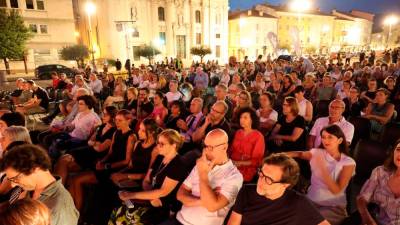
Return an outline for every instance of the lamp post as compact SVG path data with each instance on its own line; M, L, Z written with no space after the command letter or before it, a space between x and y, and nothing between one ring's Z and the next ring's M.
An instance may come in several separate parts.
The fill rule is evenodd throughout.
M87 15L88 19L89 31L89 43L91 51L92 59L93 69L94 71L96 67L95 63L94 54L94 47L92 39L92 30L91 21L91 17L96 11L96 6L93 2L87 1L85 5L85 11Z
M396 24L397 24L397 23L399 19L399 18L394 15L389 15L391 16L386 17L384 21L384 25L389 26L388 35L387 34L386 48L389 47L389 43L391 32L392 26Z
M290 3L289 7L291 11L297 12L298 26L299 39L300 49L300 56L302 53L302 44L300 32L301 32L300 25L300 23L301 13L305 12L311 9L311 5L312 5L310 0L294 0Z

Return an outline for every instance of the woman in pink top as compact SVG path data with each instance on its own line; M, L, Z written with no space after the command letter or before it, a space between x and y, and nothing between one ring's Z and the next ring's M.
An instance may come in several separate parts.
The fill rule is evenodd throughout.
M163 127L165 118L168 114L168 109L166 108L167 102L166 98L162 92L158 91L157 91L154 96L154 107L153 111L150 116L151 118L155 119L155 120L159 126Z
M243 176L244 182L248 182L252 181L262 160L264 156L265 146L264 137L261 132L257 130L259 125L259 119L254 109L246 107L239 111L240 124L241 128L236 132L230 149L231 153L230 157L239 170Z

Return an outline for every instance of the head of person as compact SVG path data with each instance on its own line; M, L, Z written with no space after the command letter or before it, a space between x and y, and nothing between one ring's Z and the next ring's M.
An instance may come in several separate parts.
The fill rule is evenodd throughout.
M15 147L10 151L6 153L0 163L0 170L5 172L7 178L11 183L12 186L19 186L27 191L31 191L35 190L38 181L42 179L45 171L51 176L49 172L51 168L51 161L46 151L38 146L31 144L24 144Z
M2 133L3 136L1 137L0 142L2 149L7 149L12 145L10 144L18 142L21 143L32 143L29 132L26 127L22 126L10 126L5 129Z
M167 99L163 93L161 91L157 91L155 94L153 99L154 103L155 106L159 106L164 105L162 106L167 107Z
M290 74L290 78L291 77L293 81L298 79L298 73L296 71L292 71Z
M274 104L275 98L273 94L269 92L264 92L260 95L259 99L260 107L263 109L268 109L273 108Z
M60 73L60 80L66 81L65 80L67 79L67 75L64 73Z
M118 111L115 117L115 122L117 129L121 130L128 129L132 119L133 119L132 113L130 111L123 109Z
M228 88L227 86L222 84L219 84L215 86L215 93L217 100L225 100L226 97L228 93Z
M377 88L377 83L376 79L372 78L373 79L369 79L368 82L368 89L371 91L375 91Z
M23 84L25 80L22 78L18 78L15 83L17 88L22 89Z
M385 84L387 88L392 89L394 88L396 80L394 76L389 76L384 80L384 84Z
M21 113L17 112L7 112L9 113L4 113L0 118L0 132L4 132L4 128L5 130L6 128L14 125L15 126L25 126L25 118Z
M400 138L395 144L393 149L390 153L384 164L384 167L386 171L393 172L397 171L400 166Z
M329 117L335 119L340 120L338 119L342 118L342 115L345 110L345 104L342 100L336 99L332 101L331 101L329 105Z
M284 99L282 111L285 116L289 115L290 114L294 116L297 116L299 112L299 107L297 99L293 97L287 97Z
M297 85L293 92L296 99L301 100L303 99L305 90L303 86L299 85L298 87Z
M325 74L323 77L322 82L323 86L326 87L330 86L332 83L332 79L330 75L329 74Z
M288 87L294 84L294 82L291 76L289 75L284 75L283 78L283 85L286 87Z
M235 73L232 77L232 83L235 84L240 83L241 79L239 75L240 74Z
M352 77L352 72L349 70L348 70L344 73L343 78L343 80L348 81L350 81Z
M160 128L154 119L150 118L146 118L140 123L139 127L138 136L139 140L146 142L147 141L156 142L158 134L160 133L162 129Z
M178 81L176 80L170 80L169 85L169 90L172 92L177 92L178 90Z
M228 110L228 106L225 102L225 101L220 100L220 101L215 102L211 108L210 113L209 111L210 118L213 123L216 123L223 120Z
M227 158L228 143L229 141L227 133L224 130L220 129L214 129L207 133L203 142L203 153L206 157L208 161L213 162L216 164L225 162Z
M35 90L36 85L35 81L31 80L27 80L26 83L28 91L29 90Z
M184 140L183 139L179 132L173 129L167 129L165 130L164 130L158 135L157 140L157 147L159 151L159 155L160 154L164 156L172 154L176 154L178 151L182 146Z
M85 82L84 81L83 76L81 75L76 75L75 78L75 85L77 85L79 87L83 87Z
M382 104L386 103L390 94L390 90L389 92L386 88L379 88L376 92L375 101L377 102L375 103Z
M127 90L127 98L129 101L137 99L138 94L138 90L134 87L129 87Z
M351 81L349 80L344 80L343 83L343 90L350 90L351 86Z
M286 189L290 189L297 184L300 174L300 170L298 165L296 161L292 158L283 153L275 153L265 158L259 171L259 177L257 183L257 193L262 196L268 197L271 196L275 196L283 194Z
M85 111L93 109L96 103L95 99L92 96L88 95L84 95L77 98L78 104L78 111L81 112L85 112Z
M195 114L197 114L201 112L203 107L203 100L204 99L196 97L198 98L193 98L190 104L190 113Z
M147 102L149 97L149 94L150 92L148 88L141 88L140 87L139 92L138 98L140 102Z
M185 113L185 106L183 102L179 100L176 100L171 103L171 114L175 115L179 115L183 113L184 111Z
M320 148L323 148L329 151L338 151L347 155L349 154L348 151L348 144L347 144L345 136L343 132L339 126L332 124L334 125L329 125L323 128L320 133L321 137L321 144Z
M116 107L114 106L106 106L103 111L102 121L104 124L108 123L114 125L115 123L115 118L118 111Z
M91 73L89 77L90 80L93 81L97 80L97 75L95 73Z
M263 76L261 72L259 72L258 74L257 72L256 78L256 82L262 82L263 80Z
M28 198L24 198L26 199L21 199L7 206L4 211L0 212L0 217L2 221L2 224L13 225L50 225L50 213L48 208L42 202Z
M260 123L259 117L258 117L256 112L253 108L247 107L240 109L239 114L238 112L240 125L243 129L259 129Z
M359 88L358 88L354 86L352 88L351 86L349 93L350 91L350 98L351 98L355 99L359 97L360 92Z
M245 107L252 107L252 103L251 94L247 91L242 91L240 92L239 93L238 103L238 107L242 108Z
M304 81L307 83L313 83L315 79L315 77L313 73L307 73L304 78Z
M81 97L79 96L90 95L89 91L87 89L83 88L78 88L74 96L73 95L73 100L76 101L77 101L77 98Z
M199 66L199 67L196 68L196 73L199 75L203 73L203 68Z

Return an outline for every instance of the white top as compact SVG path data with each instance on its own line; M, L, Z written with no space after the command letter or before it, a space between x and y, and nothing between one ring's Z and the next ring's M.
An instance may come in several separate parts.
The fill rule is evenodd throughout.
M318 156L324 161L327 167L329 173L333 180L337 181L342 170L344 166L355 165L355 161L350 157L342 153L339 161L335 160L325 149L314 148L310 150L312 157L310 161L310 165L312 173L311 180L311 185L308 190L307 197L314 202L320 205L325 206L347 206L345 191L346 187L338 194L334 194L329 190L327 186L324 182L319 171L317 160Z
M83 140L84 140L88 139L93 130L97 125L101 124L101 120L97 114L95 112L91 111L90 113L84 113L86 114L78 113L74 119L71 124L74 125L74 129L70 134L71 137L77 138Z
M277 122L278 118L278 114L277 111L273 110L270 112L272 113L270 113L268 118L262 117L261 116L260 110L259 108L256 112L257 116L260 117L260 122L266 122L267 120L271 120Z
M299 109L299 113L298 113L300 116L305 117L306 113L307 103L308 100L307 99L303 99L303 100L298 102Z
M94 92L92 93L99 93L101 92L103 87L102 82L98 79L94 80L96 81L90 81L89 85L90 89Z
M174 93L172 92L167 92L165 95L167 99L168 103L170 103L176 100L178 100L182 98L182 94L178 91Z
M229 74L222 74L220 80L219 84L222 84L228 86L230 79L230 78Z
M316 120L313 127L310 132L310 135L317 137L315 138L314 147L318 148L320 146L321 142L321 137L320 133L323 128L329 125L329 117L321 117ZM351 143L354 133L354 125L349 122L348 122L343 116L342 119L335 123L334 124L339 126L342 130L345 136L348 143Z
M240 172L233 164L230 159L228 162L220 166L216 166L209 172L209 184L212 189L227 198L229 202L226 206L214 212L210 212L205 208L201 206L194 206L190 207L183 205L181 210L177 214L177 220L184 225L222 225L231 207L234 203L238 193L241 188L243 182L243 178ZM194 167L190 174L186 179L183 184L190 189L193 196L200 197L200 192L199 177L197 167Z

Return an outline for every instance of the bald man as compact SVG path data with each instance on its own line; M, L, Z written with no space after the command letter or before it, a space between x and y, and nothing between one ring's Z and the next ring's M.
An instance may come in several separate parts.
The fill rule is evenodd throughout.
M228 157L227 153L228 145L228 135L223 129L214 129L207 134L204 141L202 156L197 160L196 165L187 178L181 186L177 194L177 199L183 203L182 209L177 214L176 219L170 220L163 224L174 225L178 224L193 225L219 225L223 224L225 218L234 202L243 182L243 178L241 174Z

